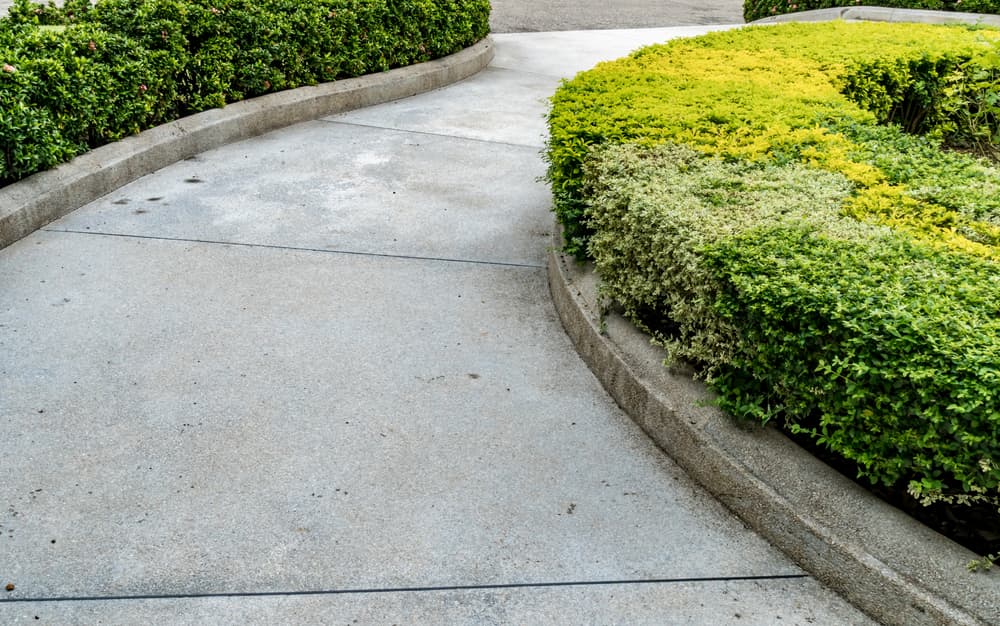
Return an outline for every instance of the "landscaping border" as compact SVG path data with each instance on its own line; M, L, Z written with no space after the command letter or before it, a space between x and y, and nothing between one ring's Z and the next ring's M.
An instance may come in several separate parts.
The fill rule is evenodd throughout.
M487 38L459 52L436 60L374 74L269 94L185 117L90 151L52 169L38 173L0 189L0 250L76 209L140 177L183 159L222 145L260 135L283 127L329 115L407 97L440 88L471 76L483 69L492 61L495 51L492 39Z
M549 288L560 318L577 351L616 401L665 453L742 520L823 583L881 623L896 625L933 624L1000 625L1000 571L970 573L965 566L978 556L873 495L791 441L775 427L736 419L715 407L710 389L693 378L693 371L674 371L663 366L665 352L600 298L593 264L583 265L560 252L564 241L558 223L548 261ZM866 7L815 10L766 18L750 23L756 25L796 21L872 21L1000 25L999 15Z
M1000 15L928 10L893 8L872 6L857 6L853 7L838 7L783 14L762 18L748 23L752 25L756 25L776 23L830 21L840 19L847 21L867 21L939 24L968 24L990 26L1000 26Z
M612 397L651 438L694 479L756 531L827 586L882 623L907 626L940 624L983 625L1000 623L1000 571L970 573L965 567L976 555L869 493L791 441L775 428L737 420L713 406L711 392L687 371L671 371L663 366L665 352L650 343L650 338L615 311L604 312L597 292L598 279L591 264L585 266L558 251L563 239L558 224L548 260L549 287L559 316L576 349Z

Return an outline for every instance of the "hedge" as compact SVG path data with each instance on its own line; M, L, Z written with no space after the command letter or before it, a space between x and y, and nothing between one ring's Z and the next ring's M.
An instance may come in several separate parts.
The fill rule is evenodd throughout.
M0 22L0 186L65 161L89 149L179 117L265 93L391 69L451 54L482 39L488 32L489 0L102 0L92 8L87 0L68 0L62 8L17 0L8 17Z
M982 221L978 206L996 204L991 192L1000 177L971 158L951 157L952 167L936 174L937 143L943 140L956 147L994 151L998 129L997 85L1000 80L999 30L907 24L831 22L744 28L646 48L619 62L602 64L564 84L555 94L549 120L548 174L555 194L555 210L564 227L568 252L584 256L588 234L580 189L582 164L592 146L607 142L680 143L707 153L748 160L797 160L842 173L860 186L857 211L882 211L884 206L904 201L926 218L910 225L934 238L948 238L952 230L983 231L989 241L995 227ZM933 195L915 205L910 195L900 197L900 184L908 184L915 175L921 177L915 187ZM993 254L973 238L950 238L954 245ZM921 168L880 168L887 162L921 159ZM973 172L984 182L968 192L962 171ZM872 156L871 140L878 132L889 133ZM909 127L925 134L911 141L900 130ZM879 124L893 124L888 130L877 128Z
M581 74L558 89L549 117L548 174L569 252L594 259L605 293L668 349L669 358L693 362L729 412L766 421L775 419L858 465L860 475L889 486L903 486L923 501L1000 501L1000 169L987 157L996 148L1000 31L955 27L836 22L745 28L651 47Z
M744 0L743 11L745 20L749 22L771 16L810 10L840 7L873 6L925 10L954 11L970 13L1000 14L1000 0L875 0L868 2L861 0Z

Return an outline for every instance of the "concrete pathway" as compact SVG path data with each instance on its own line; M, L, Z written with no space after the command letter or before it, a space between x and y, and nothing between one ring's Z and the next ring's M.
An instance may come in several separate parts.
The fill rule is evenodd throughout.
M0 623L382 623L863 624L869 620L804 573L693 484L614 404L575 353L551 306L543 265L552 222L542 160L546 100L562 78L646 43L707 31L700 28L496 35L497 56L487 71L445 90L300 125L208 152L145 177L0 251L0 581L16 587L0 596Z
M743 0L620 0L613 2L602 0L491 0L492 12L490 21L493 32L499 33L568 30L630 28L719 24L734 24L743 22Z

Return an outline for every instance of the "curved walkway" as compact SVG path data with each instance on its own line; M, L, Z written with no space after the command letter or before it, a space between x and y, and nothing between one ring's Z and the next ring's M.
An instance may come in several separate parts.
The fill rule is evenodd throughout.
M489 69L459 84L420 96L309 122L200 154L127 185L0 251L0 584L15 584L0 601L0 623L179 623L755 623L865 624L867 619L746 528L667 459L607 396L565 336L547 294L545 262L551 227L548 189L541 183L545 101L561 78L642 44L706 29L678 29L496 36L496 57Z

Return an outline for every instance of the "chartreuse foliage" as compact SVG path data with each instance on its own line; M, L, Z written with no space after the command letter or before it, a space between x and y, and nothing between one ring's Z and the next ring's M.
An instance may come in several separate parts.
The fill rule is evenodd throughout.
M860 474L887 485L905 485L921 500L1000 501L1000 173L991 161L973 155L973 134L988 147L996 146L997 119L985 111L998 88L994 77L973 76L996 61L998 31L911 25L829 23L744 29L655 46L581 74L557 91L550 116L549 173L569 252L593 257L607 293L666 347L671 358L696 363L729 412L766 421L776 418L858 465ZM967 150L944 150L947 143Z
M103 0L92 7L89 0L69 0L60 8L18 0L0 25L0 186L64 161L88 149L177 117L269 92L385 70L451 54L481 39L488 33L489 0Z
M669 141L728 158L803 162L824 170L840 172L870 195L857 204L858 213L871 209L876 218L882 215L881 206L899 197L886 172L869 159L859 158L856 134L871 137L867 129L881 123L899 124L959 146L996 145L1000 107L995 101L1000 80L1000 31L910 24L832 22L823 24L794 24L727 31L642 49L626 59L600 65L565 83L555 94L550 115L549 176L554 188L557 214L565 227L567 251L583 256L588 235L579 188L582 163L592 146L630 141L646 145ZM950 190L964 183L961 179L940 177L922 182ZM941 236L944 222L917 228ZM885 142L886 153L900 151L905 142ZM906 174L896 171L897 182L903 182ZM927 208L930 218L937 209Z
M744 17L747 22L775 15L819 9L838 7L872 6L926 10L953 11L992 14L1000 13L1000 0L801 0L744 0L743 9Z

